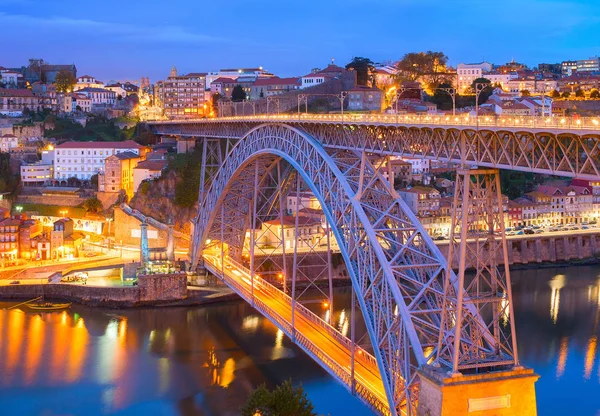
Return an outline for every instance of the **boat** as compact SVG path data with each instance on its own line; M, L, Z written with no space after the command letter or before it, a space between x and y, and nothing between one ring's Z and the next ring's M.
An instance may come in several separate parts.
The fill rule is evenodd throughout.
M37 303L29 303L25 305L29 309L41 311L52 311L66 309L71 306L71 302L63 303L59 303L44 301Z

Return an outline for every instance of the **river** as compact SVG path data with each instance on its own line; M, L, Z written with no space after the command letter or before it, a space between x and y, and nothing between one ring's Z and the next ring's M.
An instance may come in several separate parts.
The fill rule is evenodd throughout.
M333 415L371 415L370 411L327 374L271 324L242 301L202 307L156 309L110 310L73 305L68 311L42 314L23 309L5 310L14 303L0 302L0 413L4 415L235 415L253 387L261 383L272 386L289 378L302 383L318 413ZM600 415L600 355L598 351L600 308L600 265L533 270L513 271L513 285L520 356L523 364L533 367L541 377L536 385L539 415ZM349 288L336 291L334 322L343 332L348 330Z

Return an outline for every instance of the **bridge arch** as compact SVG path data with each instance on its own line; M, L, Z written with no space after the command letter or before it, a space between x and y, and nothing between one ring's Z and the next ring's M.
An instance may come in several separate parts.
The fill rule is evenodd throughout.
M416 369L436 360L440 328L447 262L412 212L384 178L377 159L372 159L367 153L340 149L326 149L315 139L303 131L288 125L271 123L254 127L236 144L219 170L199 210L195 228L193 258L194 265L201 257L205 242L218 235L215 223L228 224L228 233L223 238L231 244L243 245L243 237L240 233L248 228L248 215L253 197L253 183L247 180L252 170L266 171L273 168L275 159L279 158L288 162L310 188L318 200L335 237L351 278L366 325L392 414L399 414L403 408L416 406L418 378ZM472 345L477 354L495 354L496 345ZM467 306L463 314L470 315ZM481 318L471 316L474 322ZM470 339L466 332L463 338Z

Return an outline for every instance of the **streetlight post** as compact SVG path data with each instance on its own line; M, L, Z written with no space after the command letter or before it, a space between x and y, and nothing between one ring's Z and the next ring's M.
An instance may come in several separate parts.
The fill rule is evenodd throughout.
M304 104L305 108L305 113L308 113L308 96L305 94L299 94L298 97L298 118L300 118L301 108L302 104Z
M346 91L342 91L339 96L340 104L341 108L341 112L342 122L344 121L344 103L346 96L347 98L348 92Z
M479 97L482 92L490 84L486 83L475 83L476 106L476 122L477 130L479 127L479 123L478 119L479 113L478 115L479 103Z
M446 93L451 96L453 105L453 116L457 115L456 114L456 89L454 88L437 88L437 89Z

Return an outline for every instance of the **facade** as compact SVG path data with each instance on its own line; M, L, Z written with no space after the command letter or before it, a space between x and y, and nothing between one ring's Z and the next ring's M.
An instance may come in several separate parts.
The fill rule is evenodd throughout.
M100 192L115 193L124 190L129 198L133 197L134 191L133 179L134 169L141 160L140 154L130 151L125 151L110 156L105 159L105 172L99 173L98 182L98 189Z
M348 110L359 111L381 112L384 101L384 92L375 87L356 86L348 92Z
M159 98L158 103L163 109L165 116L170 119L195 118L207 115L210 111L210 107L206 104L205 99L206 73L191 73L179 76L175 67L173 67L169 77L165 80L159 82L158 89Z
M54 168L53 163L47 163L40 161L35 163L27 164L20 166L21 183L25 186L40 186L48 184L54 179Z
M597 56L587 59L583 60L577 60L577 72L580 73L600 72L600 58Z
M341 78L344 74L350 72L344 68L335 65L332 63L322 70L314 70L309 74L306 75L301 78L301 89L313 87L324 83L332 79L337 79Z
M83 113L88 113L92 111L92 99L87 96L83 94L75 93L71 93L71 102L72 106L71 108L71 112L80 111L85 112ZM78 106L80 109L82 110L78 110Z
M26 220L21 222L19 230L19 253L21 258L31 260L36 258L37 256L38 243L36 238L42 234L43 228L41 222L33 220Z
M0 137L0 152L9 152L11 148L12 149L18 147L19 143L18 142L18 138L15 136L11 134L5 134L1 136Z
M312 216L298 215L298 217L292 216L283 216L283 218L273 220L262 223L260 233L260 238L256 244L264 250L277 247L281 245L281 238L283 230L283 239L286 251L294 249L296 239L295 230L296 220L298 223L298 249L315 249L321 247L326 247L327 241L325 237L325 232L322 227L321 219Z
M440 192L433 188L421 186L417 186L399 190L399 194L409 207L413 213L421 217L428 216L434 216L439 212L440 206L440 200L441 196Z
M89 180L93 175L104 172L105 167L104 162L107 157L124 152L132 152L144 158L147 150L146 148L131 140L123 142L67 142L57 146L55 150L54 179L65 180L72 177L84 180Z
M0 80L6 87L11 88L17 88L20 83L19 81L24 77L18 72L6 69L7 68L0 67Z
M52 259L68 258L77 257L83 241L83 234L74 231L74 223L72 219L68 218L63 218L54 222L52 231L51 232L51 245Z
M562 75L565 76L569 76L573 75L573 73L577 71L577 61L563 61L561 64L562 71Z
M20 219L6 218L0 221L0 257L4 263L5 260L16 260L19 256L19 231L21 223Z
M249 97L251 100L255 100L271 96L283 94L300 88L300 78L287 78L271 77L269 78L260 78L255 81L250 88L250 93Z
M139 162L133 170L133 192L136 193L140 185L143 181L148 180L159 178L161 177L162 173L168 164L167 160L144 160L146 161Z
M470 88L474 80L478 78L482 78L484 73L491 72L492 70L492 63L482 62L481 63L469 64L464 64L462 63L457 65L458 89L459 93L463 93L469 88Z
M265 70L261 67L256 68L222 69L218 71L209 72L206 76L206 88L212 90L212 84L216 79L221 78L229 78L235 80L239 77L252 77L256 79L260 79L273 77L274 75Z
M17 115L22 113L24 109L35 110L39 109L40 105L40 98L34 95L30 89L0 89L0 114Z
M77 91L86 88L94 88L101 89L105 88L104 83L95 79L95 77L87 75L83 75L85 76L78 77L76 84L72 90Z
M115 93L118 97L124 98L127 96L127 92L123 87L121 84L111 84L104 87L106 89L115 92Z
M91 104L92 108L99 106L114 106L116 102L116 94L112 91L102 88L95 88L87 87L77 91L77 93L85 96L91 100Z
M300 210L305 208L316 209L322 210L321 206L318 200L311 191L302 191L299 193L295 192L291 192L287 195L286 200L286 206L288 215L294 215Z

